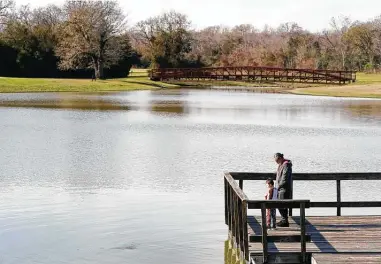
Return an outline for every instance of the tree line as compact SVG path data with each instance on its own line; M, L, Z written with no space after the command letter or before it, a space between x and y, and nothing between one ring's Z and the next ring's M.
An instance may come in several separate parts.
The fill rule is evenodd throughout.
M7 76L40 77L84 77L88 78L93 75L97 78L114 77L122 77L126 76L132 64L139 60L132 47L129 35L127 31L126 18L117 2L109 0L101 1L84 0L80 1L66 1L63 6L49 5L49 6L32 9L28 6L15 7L15 3L11 0L0 0L0 75Z
M240 25L233 27L213 26L198 30L192 28L192 23L186 15L173 11L143 20L134 25L130 25L117 1L113 0L67 0L62 6L52 5L32 9L28 6L16 7L13 0L0 0L0 76L47 77L85 77L110 78L127 76L132 65L139 67L194 67L217 66L242 66L246 65L294 68L307 68L370 71L377 71L381 65L381 16L368 21L353 21L347 17L332 18L330 25L326 30L314 33L307 31L295 23L285 23L276 28L266 27L260 30L249 24Z

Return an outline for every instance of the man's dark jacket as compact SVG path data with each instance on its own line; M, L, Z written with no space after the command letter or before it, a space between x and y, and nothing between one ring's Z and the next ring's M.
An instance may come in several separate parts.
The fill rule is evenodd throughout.
M292 193L292 164L290 160L284 160L282 164L278 166L278 168L276 178L277 187L279 190L282 189L286 190L288 192Z

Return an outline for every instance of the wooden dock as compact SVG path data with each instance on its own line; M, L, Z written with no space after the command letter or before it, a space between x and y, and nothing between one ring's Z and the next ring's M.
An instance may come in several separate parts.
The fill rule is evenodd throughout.
M266 67L242 66L238 66L236 67L216 67L194 68L165 68L153 69L149 71L150 79L156 81L181 80L197 81L204 80L229 81L241 81L264 82L289 82L325 84L344 84L351 83L356 81L356 71L350 71L321 70L317 69L294 69L288 68Z
M379 261L377 263L381 263L381 216L374 217L372 216L333 217L329 216L327 217L306 217L306 252L311 258L312 263L322 264L337 263L342 263L355 264L366 261ZM280 228L268 232L268 253L276 257L277 254L287 253L296 255L300 254L300 244L294 242L299 242L297 238L300 231L300 217L292 217L289 228ZM260 217L249 217L248 220L249 239L256 242L250 242L249 247L250 255L257 261L254 263L263 263L262 258L262 243L255 238L262 236L261 227L261 221ZM296 238L293 241L290 237Z
M294 174L292 179L297 180L319 181L324 180L336 181L338 199L334 202L312 202L308 200L295 200L257 201L249 200L243 190L243 184L245 180L258 180L262 181L268 178L274 178L274 174L260 173L225 173L224 181L225 185L225 221L229 228L229 235L232 245L239 250L240 261L247 263L302 263L311 264L346 263L381 263L381 216L341 216L341 207L381 207L381 201L342 202L341 197L341 180L381 180L381 173L352 173ZM263 224L267 208L283 208L300 209L300 216L290 217L290 227L273 230L268 230ZM306 216L306 210L314 207L337 207L337 216ZM247 215L247 209L260 209L260 214L256 216Z

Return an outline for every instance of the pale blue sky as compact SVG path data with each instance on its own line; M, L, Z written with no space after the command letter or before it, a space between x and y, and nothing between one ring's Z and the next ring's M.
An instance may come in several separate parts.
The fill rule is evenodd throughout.
M303 27L312 31L316 31L328 27L329 23L331 17L343 15L349 16L354 20L368 20L376 16L381 15L381 0L276 0L171 0L125 0L119 2L127 14L131 23L135 23L148 17L153 16L172 9L187 14L196 28L201 28L212 25L222 25L232 26L245 23L252 24L260 29L266 24L276 27L281 23L293 21L296 22ZM53 3L59 4L64 2L64 0L16 0L17 4L30 4L33 6L38 6Z

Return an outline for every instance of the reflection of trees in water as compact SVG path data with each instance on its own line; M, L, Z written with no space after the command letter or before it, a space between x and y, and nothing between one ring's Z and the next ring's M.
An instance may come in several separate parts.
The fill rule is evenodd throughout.
M182 96L187 95L191 92L190 90L174 89L162 89L164 90L151 91L154 93L161 96L165 95L176 96Z
M67 108L83 110L129 110L129 107L127 105L123 105L117 102L106 100L100 97L89 98L85 98L81 97L83 98L64 98L60 100L58 106L62 108Z
M58 98L46 99L20 100L0 101L0 107L14 107L37 108L64 109L89 110L99 110L103 111L112 110L129 110L129 107L127 105L112 101L103 99L99 96L90 97L68 96L59 96Z
M158 112L171 113L182 114L186 113L186 106L184 101L180 101L173 100L169 101L151 101L150 104L150 108L152 112Z
M292 107L292 105L290 109L290 107L285 108L281 108L277 109L278 114L281 120L287 120L292 121L298 118L299 116L306 115L311 112L311 109L306 108Z
M238 261L237 260L237 254L238 250L233 248L232 249L232 244L229 239L224 242L224 264L233 264L242 263Z
M230 241L228 240L227 239L224 243L224 264L232 264L229 253L231 252L229 252L230 246Z
M355 117L381 117L381 101L373 102L368 102L350 103L344 106L345 112L349 114L350 116Z

